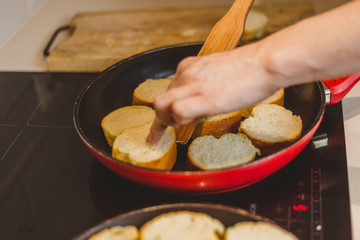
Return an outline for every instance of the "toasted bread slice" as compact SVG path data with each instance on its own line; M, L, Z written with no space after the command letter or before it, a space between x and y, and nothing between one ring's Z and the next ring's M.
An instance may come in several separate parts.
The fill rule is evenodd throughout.
M266 29L268 25L268 17L263 13L258 11L252 10L250 10L247 17L245 25L245 30L243 35L242 38L243 41L250 41L248 40L258 39L262 37L266 34Z
M171 79L163 78L159 78L161 79L146 79L145 81L138 85L138 87L134 90L133 95L133 104L136 105L144 105L146 106L153 107L153 102L155 97L160 94L166 91L171 81Z
M239 132L245 133L255 146L260 149L263 154L268 153L282 147L284 145L294 141L301 136L302 130L302 121L300 117L295 115L290 111L279 105L262 103L254 107L250 117L241 122Z
M260 154L260 151L252 145L251 141L243 134L236 134L230 133L224 135L218 139L212 136L205 136L199 137L193 140L189 147L188 154L188 158L191 164L195 166L200 169L206 170L226 168L242 164L254 160L256 156L256 154Z
M112 150L112 156L117 159L138 166L149 168L165 170L170 170L173 166L176 160L176 156L177 152L175 131L173 127L168 127L160 140L156 144L152 145L147 142L146 139L150 131L151 124L146 124L141 126L130 128L120 133L115 139Z
M88 239L90 240L138 240L138 229L134 226L114 226L109 228L108 228L101 231L93 235Z
M175 240L179 239L184 240L220 240L224 233L225 228L223 224L219 220L212 217L209 214L187 211L179 211L175 212L171 212L162 214L157 216L143 225L139 230L140 240Z
M282 106L284 105L284 90L285 89L281 88L272 95L261 102L262 103L276 104ZM249 117L252 110L258 103L247 108L241 110L242 115L244 118L248 118Z
M235 133L237 130L240 124L242 116L241 111L236 111L228 113L222 114L221 114L208 117L201 120L197 125L193 133L192 138L195 138L200 136L211 135L217 138L218 138L227 133Z
M109 145L112 146L115 138L123 131L129 128L136 127L142 125L146 123L150 123L154 121L156 114L152 108L144 106L127 106L118 109L112 112L103 118L101 124L104 134Z
M242 239L251 240L299 240L291 233L274 224L269 223L265 222L240 222L226 229L225 234L224 240L244 240Z

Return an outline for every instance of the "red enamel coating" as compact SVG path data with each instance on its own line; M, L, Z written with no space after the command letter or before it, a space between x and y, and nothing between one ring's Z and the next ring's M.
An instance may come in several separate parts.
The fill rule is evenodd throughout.
M351 89L360 79L360 72L353 74L349 76L337 78L335 79L323 80L323 81L329 88L331 92L330 104L334 104L342 100L345 96Z
M309 142L319 126L323 117L323 115L312 129L298 141L289 147L270 156L250 164L222 170L212 171L202 171L192 172L188 171L182 172L159 171L136 167L122 164L111 158L98 152L98 151L83 141L90 150L103 164L116 173L134 182L164 191L169 192L173 192L179 194L211 194L225 192L242 188L255 183L267 177L282 168L300 153Z

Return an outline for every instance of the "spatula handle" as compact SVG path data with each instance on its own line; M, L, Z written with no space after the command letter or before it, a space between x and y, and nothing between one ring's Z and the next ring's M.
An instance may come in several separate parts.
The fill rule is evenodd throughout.
M198 56L211 54L213 53L225 51L233 49L238 45L240 39L243 34L245 27L245 23L247 15L254 1L255 0L235 0L235 1L229 10L224 17L217 22L207 38L199 53L198 52ZM187 143L196 127L198 123L194 122L189 124L183 125L176 129L177 142L182 143Z
M243 34L245 28L245 24L246 18L254 1L255 0L235 0L235 1L229 10L224 17L217 22L207 38L203 46L197 56L211 54L213 53L225 51L233 49L238 45L240 39Z

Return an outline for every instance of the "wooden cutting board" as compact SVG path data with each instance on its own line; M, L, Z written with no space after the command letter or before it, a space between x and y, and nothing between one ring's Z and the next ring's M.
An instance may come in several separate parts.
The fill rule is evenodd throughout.
M56 44L50 52L46 59L49 71L55 71L66 72L70 71L77 72L100 72L120 60L135 54L151 49L168 45L191 42L200 42L204 41L217 21L228 11L229 6L223 6L219 7L166 9L123 11L78 13L69 24L73 30L69 38ZM303 18L313 14L312 6L308 4L296 4L280 5L273 4L269 5L260 5L252 8L266 14L269 20L265 35L274 32ZM245 29L244 38L248 41L254 40Z

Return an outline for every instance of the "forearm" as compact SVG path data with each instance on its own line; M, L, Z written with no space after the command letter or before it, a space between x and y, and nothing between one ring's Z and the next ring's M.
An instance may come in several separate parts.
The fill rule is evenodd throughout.
M176 74L168 91L156 97L154 101L154 106L157 112L157 117L151 129L148 141L154 143L158 141L167 125L185 124L206 116L219 114L245 108L261 101L272 94L278 89L302 83L335 77L353 72L360 71L360 0L356 0L332 11L304 20L255 43L229 51L198 57L187 58L179 63Z
M309 18L281 31L272 35L254 45L258 50L257 59L262 62L269 71L277 74L274 74L280 76L279 81L271 84L276 84L281 87L317 80L336 77L358 71L360 71L360 1L357 0L325 13Z

